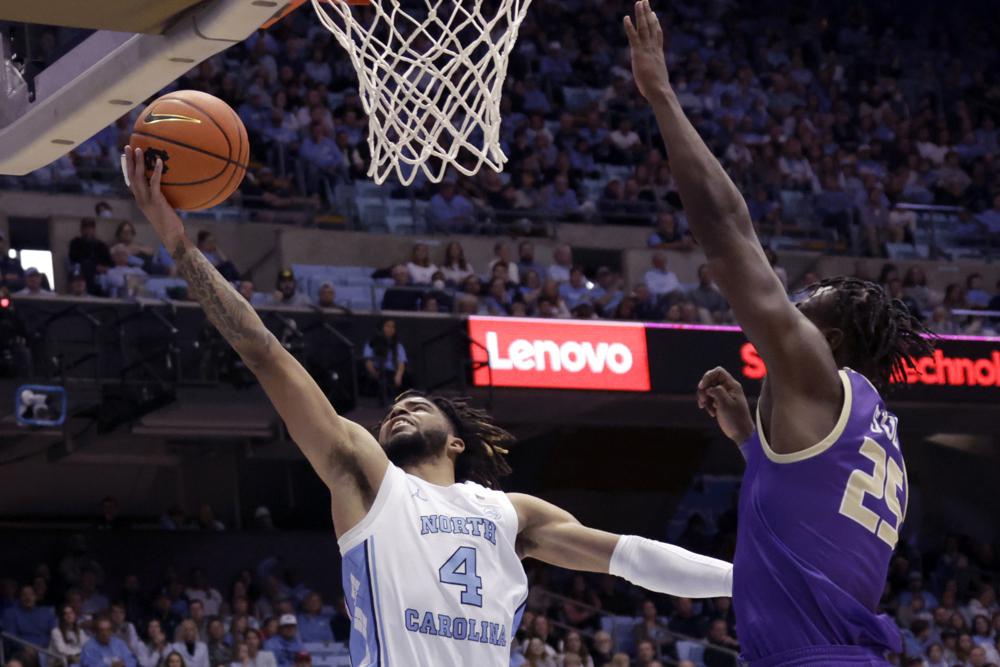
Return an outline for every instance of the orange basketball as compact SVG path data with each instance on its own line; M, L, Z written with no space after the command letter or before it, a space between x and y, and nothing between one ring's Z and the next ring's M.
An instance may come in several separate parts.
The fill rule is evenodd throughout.
M170 92L154 101L136 119L129 145L143 149L147 176L151 175L157 157L163 159L162 192L174 208L188 210L205 209L223 203L243 181L249 158L249 144L246 129L237 114L223 101L206 93L190 90Z

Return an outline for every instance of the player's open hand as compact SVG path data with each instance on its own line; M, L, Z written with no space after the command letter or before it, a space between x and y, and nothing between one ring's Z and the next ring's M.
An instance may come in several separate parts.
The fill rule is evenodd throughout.
M697 393L698 405L717 421L724 434L739 445L752 435L754 427L747 400L741 384L727 371L719 366L706 373L699 383Z
M157 158L152 175L147 179L145 172L146 167L143 150L126 146L124 151L125 163L124 168L128 184L139 207L150 222L168 250L172 252L184 236L183 224L163 194L160 187L163 170L163 161Z
M648 0L638 0L635 4L635 23L628 15L624 19L624 26L630 45L633 75L637 86L641 94L648 99L659 94L666 93L669 89L669 82L664 53L664 41L663 32L658 18L653 11Z

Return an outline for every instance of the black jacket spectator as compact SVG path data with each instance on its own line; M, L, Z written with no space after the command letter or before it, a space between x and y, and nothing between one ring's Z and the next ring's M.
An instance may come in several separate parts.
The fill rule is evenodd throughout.
M96 282L96 276L112 266L112 261L107 244L96 237L96 222L90 218L84 218L80 224L80 235L71 240L69 247L69 257L70 263L76 265L86 279L88 291L92 294L100 294L101 291Z

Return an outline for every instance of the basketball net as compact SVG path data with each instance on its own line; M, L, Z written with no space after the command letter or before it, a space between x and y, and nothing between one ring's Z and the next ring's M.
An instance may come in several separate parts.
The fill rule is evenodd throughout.
M507 159L500 146L500 102L509 56L531 0L371 0L371 5L353 5L343 0L311 0L320 20L348 53L358 75L360 100L369 119L370 177L382 184L394 171L401 184L410 185L421 170L431 182L441 182L450 167L465 175L475 174L485 165L500 173Z

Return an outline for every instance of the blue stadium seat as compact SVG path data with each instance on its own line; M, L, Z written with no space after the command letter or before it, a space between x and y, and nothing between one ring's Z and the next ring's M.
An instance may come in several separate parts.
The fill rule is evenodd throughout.
M680 640L675 644L679 660L689 660L693 662L699 667L704 667L704 660L703 662L705 648L703 644L697 642L684 640Z

